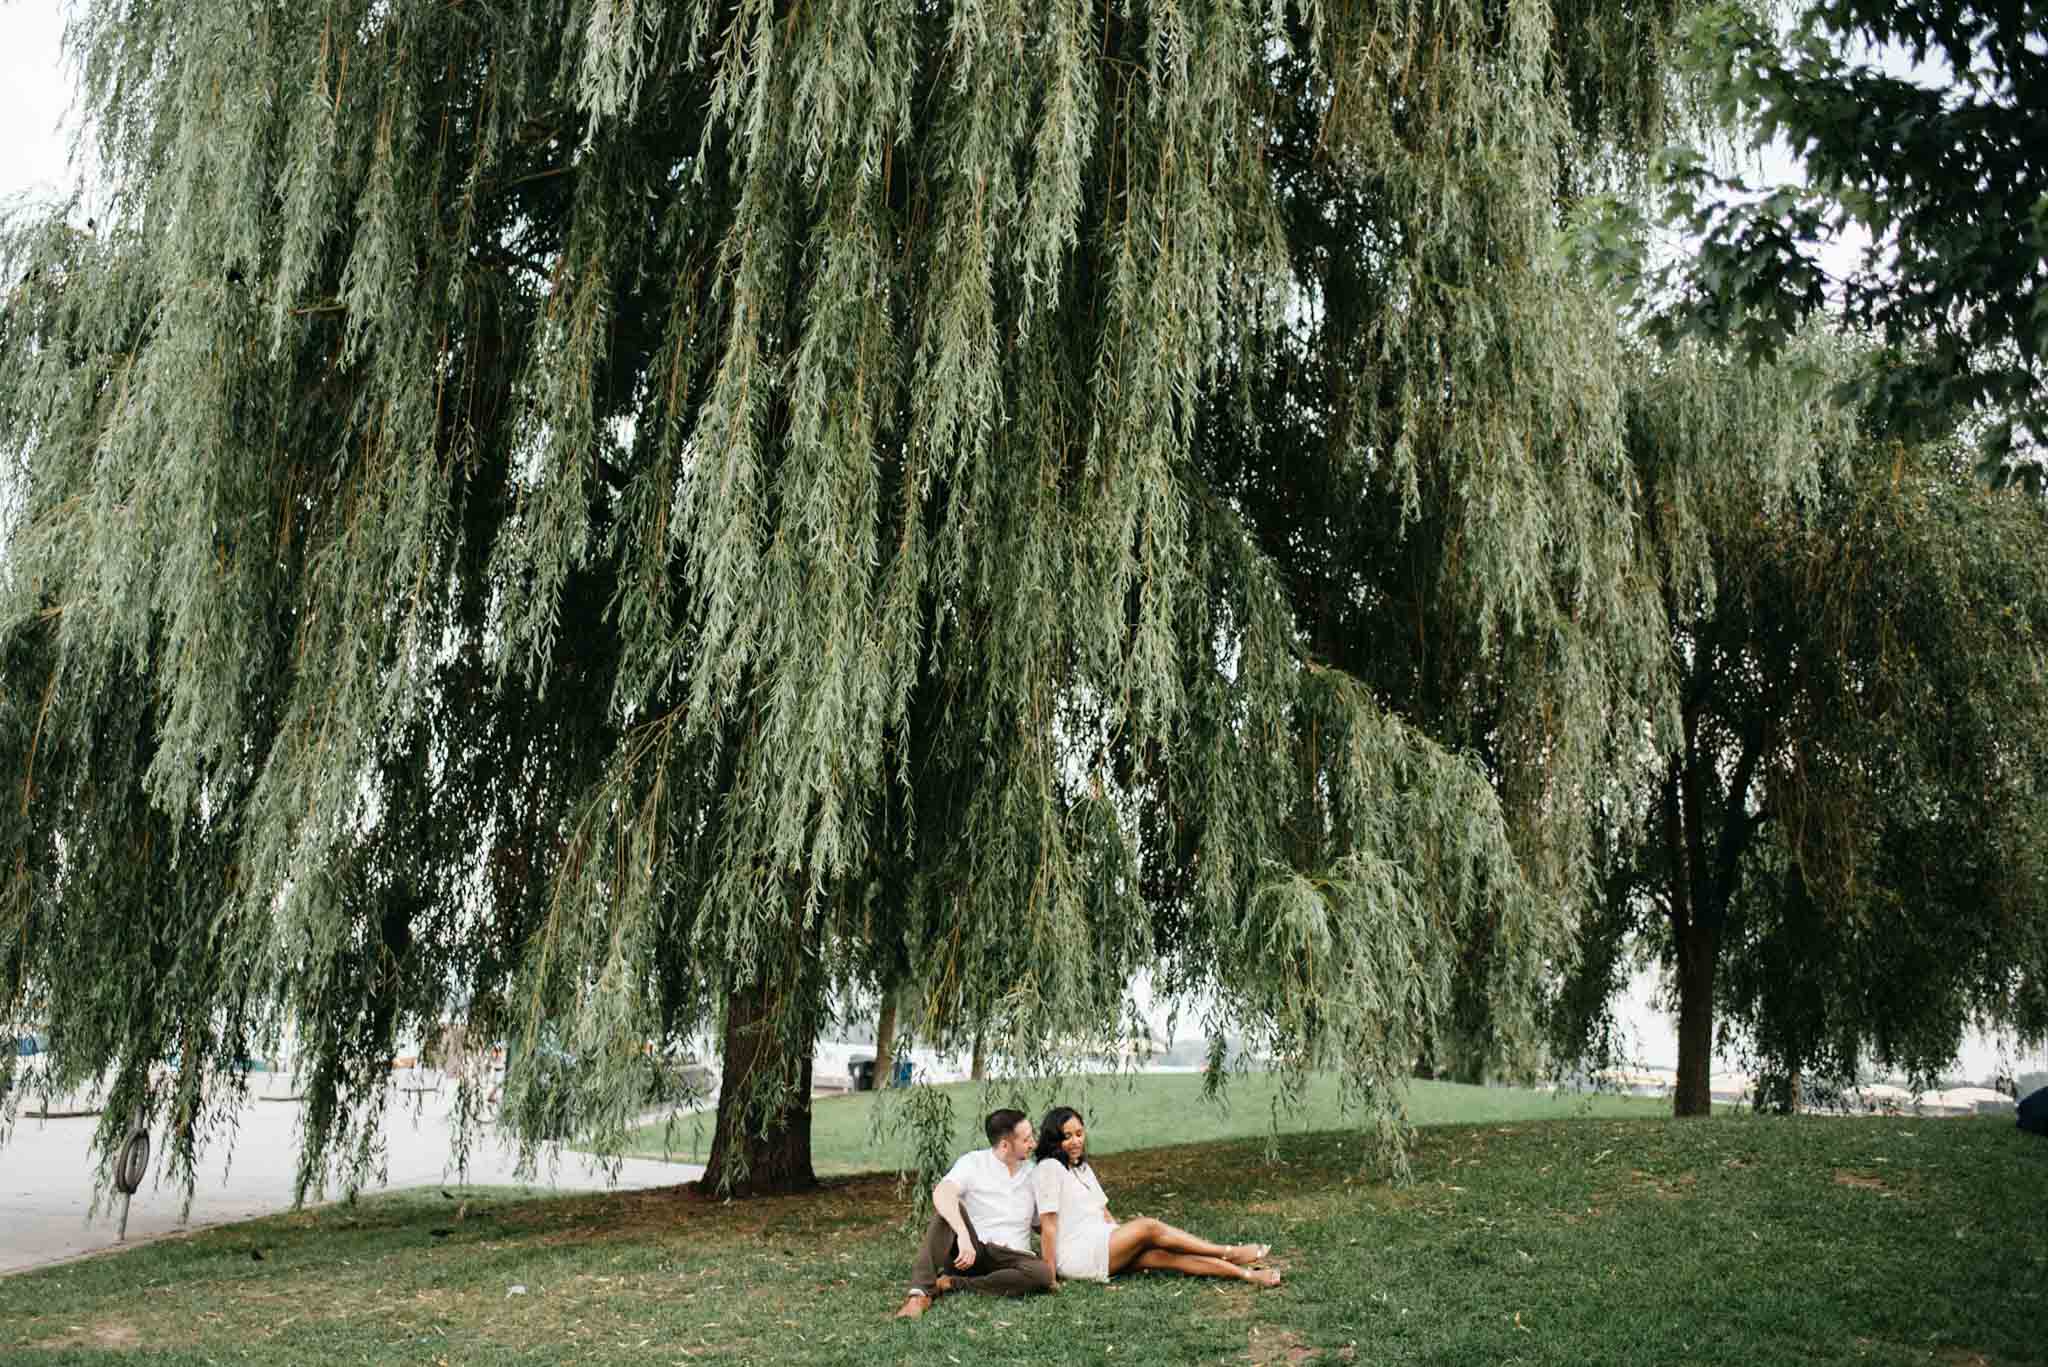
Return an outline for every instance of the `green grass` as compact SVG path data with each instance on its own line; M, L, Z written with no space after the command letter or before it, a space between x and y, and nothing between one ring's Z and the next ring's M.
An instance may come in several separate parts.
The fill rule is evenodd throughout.
M1091 1151L1108 1154L1161 1145L1265 1137L1271 1133L1280 1084L1272 1074L1248 1074L1232 1080L1220 1105L1204 1099L1199 1074L1136 1074L1076 1078L1046 1094L1033 1090L968 1082L944 1086L954 1117L954 1151L982 1145L981 1119L990 1108L1019 1105L1036 1120L1055 1102L1074 1105L1088 1120ZM1407 1104L1411 1123L1422 1125L1669 1114L1668 1100L1602 1095L1575 1095L1419 1081L1412 1083ZM818 1099L813 1106L813 1162L820 1176L902 1170L914 1166L908 1138L887 1125L876 1135L875 1111L902 1095L870 1092ZM631 1156L701 1162L709 1143L710 1116L698 1115L648 1125L630 1135L625 1151ZM1280 1133L1308 1133L1346 1127L1335 1079L1324 1074L1311 1081L1296 1112L1283 1114Z
M1355 1136L1287 1136L1270 1164L1255 1139L1113 1154L1098 1164L1119 1215L1154 1214L1220 1239L1269 1241L1288 1281L1279 1292L1153 1273L1016 1302L954 1296L913 1325L891 1321L912 1250L896 1185L884 1176L833 1181L814 1196L721 1204L676 1191L543 1199L466 1192L466 1210L430 1192L275 1218L0 1281L0 1359L7 1362L516 1363L1125 1363L2016 1363L2041 1361L2048 1302L2048 1145L2002 1122L1727 1118L1697 1121L1595 1119L1436 1127L1420 1135L1411 1184L1397 1187L1360 1173Z

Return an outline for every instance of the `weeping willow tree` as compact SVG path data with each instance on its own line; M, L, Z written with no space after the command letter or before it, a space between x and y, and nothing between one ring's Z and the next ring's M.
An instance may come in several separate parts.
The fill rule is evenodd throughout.
M109 1077L108 1142L138 1106L172 1127L179 1172L234 1111L238 1058L293 1029L307 1087L303 1190L372 1157L393 1040L455 1018L512 1046L505 1117L531 1142L564 1126L614 1145L642 1103L651 1057L712 1030L725 1064L710 1179L736 1193L807 1183L810 1044L835 1002L875 985L910 991L926 1041L992 1040L1012 1068L1050 1069L1129 1030L1136 972L1295 1069L1337 1067L1382 1138L1398 1135L1400 1079L1465 1008L1503 1066L1532 1061L1545 983L1572 956L1568 899L1588 875L1584 793L1617 743L1613 718L1669 705L1639 660L1663 641L1655 595L1634 572L1615 325L1552 250L1560 206L1588 186L1632 185L1664 115L1664 7L1602 4L764 3L87 0L68 31L103 202L9 220L0 373L7 464L0 742L20 768L0 822L5 1013L42 1024L64 1077Z

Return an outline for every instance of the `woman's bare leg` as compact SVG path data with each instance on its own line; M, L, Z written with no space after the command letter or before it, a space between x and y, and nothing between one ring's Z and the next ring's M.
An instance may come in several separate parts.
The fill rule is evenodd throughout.
M1256 1261L1265 1251L1263 1246L1251 1245L1226 1246L1207 1241L1151 1217L1121 1223L1112 1230L1109 1245L1109 1266L1112 1273L1130 1265L1147 1250L1202 1256L1240 1266Z
M1140 1269L1176 1271L1189 1275L1245 1280L1269 1289L1278 1286L1281 1280L1279 1272L1269 1269L1250 1270L1222 1259L1201 1255L1176 1253L1161 1249L1148 1249L1140 1254L1132 1265Z

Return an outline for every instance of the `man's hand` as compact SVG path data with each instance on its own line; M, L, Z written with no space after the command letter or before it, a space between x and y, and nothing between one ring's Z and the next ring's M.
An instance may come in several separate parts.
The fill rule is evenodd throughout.
M975 1265L977 1257L965 1218L960 1209L961 1190L952 1180L943 1180L933 1189L933 1206L936 1214L953 1229L957 1248L953 1266L962 1271L967 1271Z

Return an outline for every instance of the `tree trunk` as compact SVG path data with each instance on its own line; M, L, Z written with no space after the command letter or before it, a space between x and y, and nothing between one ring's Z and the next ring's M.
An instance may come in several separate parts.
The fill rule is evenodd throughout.
M1798 1114L1801 1089L1801 1073L1795 1069L1790 1071L1773 1070L1762 1073L1756 1078L1753 1105L1756 1110L1783 1115Z
M812 1051L809 1036L797 1057L777 1059L773 1029L780 988L760 981L729 998L723 1041L723 1070L716 1123L705 1173L697 1188L707 1195L739 1197L800 1191L817 1186L811 1146ZM727 1165L736 1158L739 1165L729 1174ZM779 1065L781 1077L770 1075Z
M974 1038L970 1076L972 1081L983 1081L986 1077L986 1050L985 1035L978 1031Z
M1490 1070L1484 1055L1465 1051L1458 1056L1447 1076L1450 1082L1470 1086L1485 1086L1489 1079Z
M1718 929L1705 928L1695 923L1683 927L1677 934L1679 1003L1678 1043L1679 1053L1673 1112L1676 1117L1704 1116L1711 1114L1711 1072L1714 1032L1714 984L1718 953Z
M878 1090L892 1085L894 1069L894 1041L898 1012L898 994L894 989L883 991L876 1031L874 1084Z

